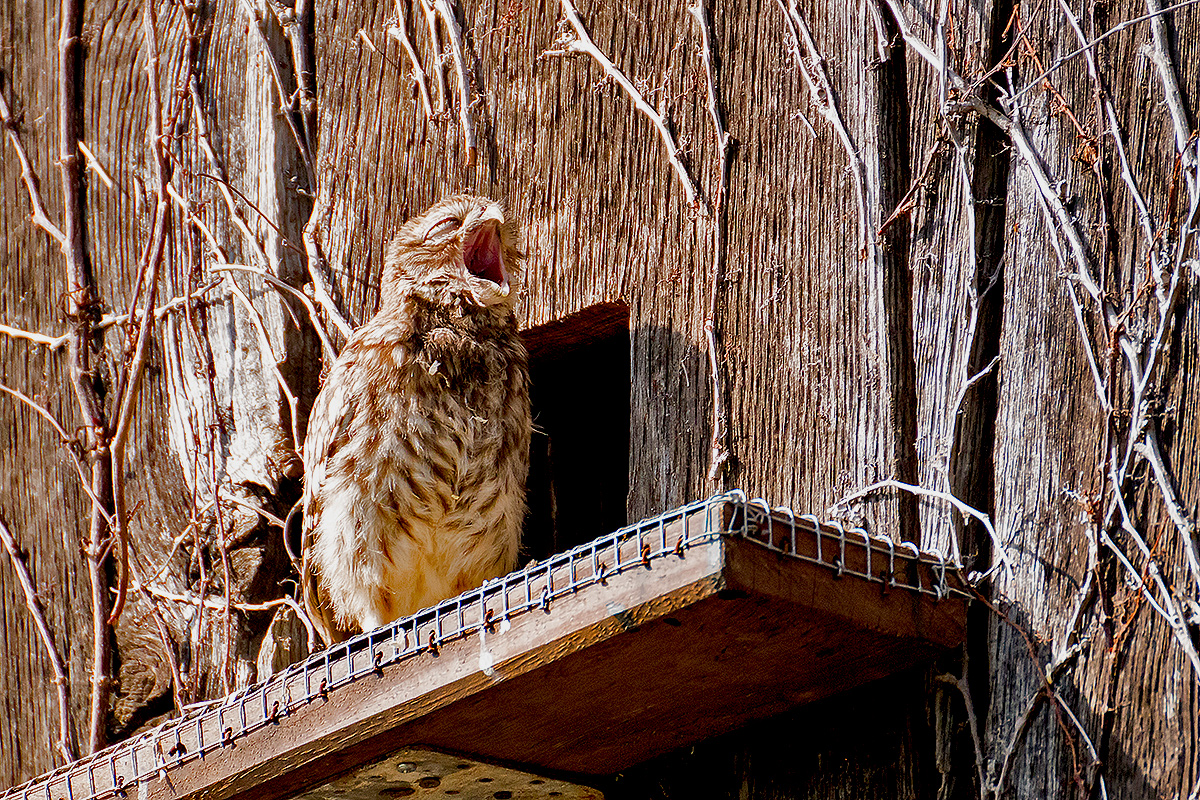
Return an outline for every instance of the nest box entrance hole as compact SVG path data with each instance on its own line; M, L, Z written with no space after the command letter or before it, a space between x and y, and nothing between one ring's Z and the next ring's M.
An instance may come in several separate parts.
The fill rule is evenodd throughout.
M526 516L522 558L542 559L625 526L628 488L630 391L629 307L622 302L592 305L563 318L525 330L523 335L529 352L533 422Z

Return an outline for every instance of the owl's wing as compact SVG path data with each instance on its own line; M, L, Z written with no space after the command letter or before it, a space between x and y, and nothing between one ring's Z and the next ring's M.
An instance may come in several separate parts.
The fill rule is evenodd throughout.
M302 501L304 516L301 539L302 566L301 583L306 610L328 645L346 639L348 634L337 626L333 610L321 593L312 546L315 528L319 525L322 510L321 489L326 477L327 466L333 455L347 442L349 428L355 412L356 394L345 379L339 363L335 368L313 405L304 447L305 481Z

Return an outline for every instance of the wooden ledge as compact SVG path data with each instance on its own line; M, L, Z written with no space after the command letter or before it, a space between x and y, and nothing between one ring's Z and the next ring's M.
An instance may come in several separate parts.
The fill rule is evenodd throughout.
M227 798L248 792L264 800L295 796L404 748L421 747L460 753L546 775L608 775L670 750L902 670L964 640L967 595L956 570L938 556L788 514L769 514L736 495L698 503L606 537L325 652L216 706L15 791L31 798L115 796L118 784L144 798Z

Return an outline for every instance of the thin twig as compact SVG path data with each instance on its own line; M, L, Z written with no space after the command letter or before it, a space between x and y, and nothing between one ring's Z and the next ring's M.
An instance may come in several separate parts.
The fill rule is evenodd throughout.
M716 317L722 284L724 280L726 207L730 155L732 147L732 139L726 129L720 101L718 79L715 68L709 22L703 0L697 0L688 10L699 28L701 39L700 51L707 82L707 104L718 149L718 172L717 187L712 196L714 215L708 222L711 234L711 266L708 305L704 326L708 349L712 398L712 430L708 477L708 481L718 481L730 456L728 445L728 414L720 365L723 359L716 333Z
M279 598L261 603L230 603L229 607L240 612L262 612L285 606L291 609L297 616L305 627L308 635L310 652L316 639L316 633L310 618L298 602L290 597L284 596ZM155 597L175 602L213 610L223 610L227 607L225 600L209 596L201 598L194 595L177 593L152 585L143 585L139 583L136 588L147 592Z
M22 179L25 185L32 209L31 219L33 223L42 229L66 252L68 247L67 238L60 228L49 219L42 202L37 176L33 169L18 133L16 125L12 119L3 92L0 92L0 118L6 130L9 139L17 155L21 168Z
M1117 33L1134 25L1154 19L1163 15L1188 6L1195 5L1199 0L1183 0L1183 1L1131 19L1120 23L1090 41L1086 44L1058 58L1043 72L1030 81L1021 89L1014 94L1011 99L1015 101L1032 89L1042 84L1043 81L1068 61L1094 47Z
M216 176L209 176L217 185L221 193L230 217L265 269L271 269L270 262L258 237L252 232L237 206L231 191L231 186L225 175L224 169L209 140L208 126L199 93L198 79L193 76L191 87L193 115L197 133L197 140Z
M169 204L165 190L168 180L169 167L163 147L163 127L158 74L159 60L153 1L144 2L143 27L144 41L147 48L145 69L148 77L150 126L147 136L154 171L156 203L150 237L138 270L146 289L140 323L131 359L122 371L116 392L118 413L110 438L109 449L112 467L115 530L120 550L120 567L117 593L108 618L108 625L115 625L124 607L129 579L129 544L124 492L124 458L127 439L132 426L139 392L149 354L151 335L155 319L154 304L157 296L158 278L169 222Z
M183 715L182 693L185 688L169 629L158 606L149 592L145 590L137 560L136 550L131 547L131 558L128 566L131 574L133 585L154 618L157 631L165 652L172 677L172 695L177 714Z
M281 113L288 126L311 183L315 170L310 151L304 135L296 123L294 108L285 91L281 72L267 35L265 22L258 10L247 3L254 22L254 29L258 34L263 56L269 67L276 90ZM276 8L276 17L284 28L284 18L294 18L294 11L290 16ZM293 71L297 76L301 69L294 64ZM293 11L288 7L287 11Z
M794 41L792 53L808 88L814 104L834 129L847 156L850 170L854 179L859 219L859 253L861 258L871 257L876 262L877 248L875 229L870 220L870 208L875 207L865 176L862 160L838 109L836 97L824 66L824 58L818 50L810 31L794 0L789 0L785 7L783 0L777 0ZM807 54L807 60L801 53L801 44Z
M590 56L603 70L608 77L618 84L640 112L654 125L685 195L686 204L703 216L707 213L702 200L698 196L693 181L682 159L681 153L664 117L648 103L642 94L633 84L595 44L590 37L571 0L559 0L572 31L565 30L556 44L560 49L546 51L542 56L558 56L570 54L584 54Z
M453 10L447 0L434 0L435 8L442 19L445 27L457 76L459 99L459 119L463 137L465 162L468 167L472 166L476 160L477 147L474 126L471 114L471 93L472 89L469 69L466 62L462 34Z
M434 61L433 70L436 81L437 95L435 118L440 119L448 119L448 89L445 77L445 65L446 55L443 51L441 42L437 27L437 13L431 0L420 0Z
M261 354L267 360L288 403L291 414L291 419L293 442L298 442L302 441L299 437L298 403L279 367L279 360L276 356L263 320L260 313L251 300L234 280L232 274L226 274L227 283L236 298L242 303L259 335Z
M323 190L317 193L314 201L313 210L303 232L309 277L313 288L314 299L324 312L326 316L346 341L352 336L354 328L341 313L332 295L329 282L325 275L325 262L318 241L318 236L323 227L325 214L328 208L328 200Z
M420 64L419 58L407 30L407 17L406 10L402 8L400 0L395 0L396 18L396 23L388 29L388 34L399 41L409 60L411 67L411 77L417 87L422 106L427 121L432 121L434 112L425 73Z
M1186 557L1196 583L1200 587L1200 556L1197 552L1195 525L1184 510L1177 491L1164 462L1155 429L1151 427L1146 430L1143 440L1134 445L1136 452L1144 458L1151 467L1151 471L1169 516L1176 527L1182 541Z
M81 483L81 487L93 502L98 504L102 514L106 514L106 521L112 523L98 497L94 495L87 476L83 468L84 464L77 449L79 445L78 440L70 435L48 409L19 390L0 383L0 390L8 394L26 405L41 416L52 426L64 445L71 449L71 459Z
M949 503L962 513L975 519L981 523L989 535L999 562L1006 570L1008 577L1012 577L1013 567L1003 543L994 527L989 515L972 507L951 494L904 483L891 479L887 479L869 485L843 497L828 509L832 515L842 509L876 491L890 488L908 492L918 496L923 496ZM961 563L961 557L956 539L952 537L951 542L953 554L956 562Z
M8 552L12 566L24 593L26 605L37 629L55 676L53 681L57 688L59 715L59 737L57 743L58 750L68 764L77 759L69 717L70 697L70 685L67 674L42 610L31 575L12 534L4 522L0 519L0 536Z
M1153 46L1144 48L1148 55L1158 69L1164 92L1164 101L1170 113L1173 129L1177 154L1183 159L1183 167L1194 195L1197 187L1192 183L1190 171L1195 165L1194 158L1189 158L1190 152L1187 144L1192 135L1192 128L1188 118L1174 65L1171 60L1168 41L1169 35L1166 28L1165 12L1159 0L1146 0L1151 29Z
M69 343L70 334L54 337L39 333L27 331L0 324L0 334L15 339L28 341L44 346L51 351L60 350ZM179 309L189 302L201 299L210 291L220 285L221 281L218 279L202 286L189 295L175 297L154 310L154 321L161 321L170 313ZM128 314L111 315L106 313L94 326L94 331L102 331L117 325L122 325L133 319L140 321L143 313L139 308L132 317Z
M212 266L213 271L217 272L228 271L235 271L251 273L259 276L270 286L281 293L295 299L303 305L308 313L311 322L322 343L326 359L331 363L336 358L337 354L319 317L318 311L312 300L302 292L263 270L246 265L226 263L219 263Z
M76 143L80 151L84 156L88 168L96 174L109 190L113 190L115 185L112 179L104 169L95 155L86 145L84 141L81 140Z
M1146 562L1148 574L1161 599L1161 605L1154 602L1139 574L1135 580L1151 604L1165 619L1192 665L1196 682L1200 682L1200 655L1186 626L1184 615L1162 576L1160 568L1149 546L1133 524L1119 488L1121 481L1115 473L1110 473L1110 480L1114 488L1113 497L1121 516L1120 524L1122 529L1137 548ZM1137 575L1136 570L1105 531L1104 542L1132 575Z
M982 796L987 785L985 770L985 762L977 715L971 693L965 667L966 658L964 655L964 674L960 678L946 673L936 676L936 680L954 687L959 693L964 703L975 754L975 761L977 776Z
M1067 707L1054 688L1054 684L1064 668L1075 660L1081 650L1078 645L1071 648L1054 662L1046 667L1043 673L1043 684L1030 698L1025 709L1015 727L1000 762L1001 766L994 785L988 788L988 792L995 797L999 797L1007 783L1008 776L1017 748L1027 732L1029 726L1044 700L1050 700L1062 709Z

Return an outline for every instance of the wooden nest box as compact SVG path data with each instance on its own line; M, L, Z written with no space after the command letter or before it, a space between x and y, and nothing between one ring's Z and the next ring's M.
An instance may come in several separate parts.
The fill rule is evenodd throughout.
M737 492L698 502L594 540L385 627L325 650L261 683L10 792L27 798L224 798L251 792L255 798L368 796L330 787L330 780L399 780L379 772L378 764L422 765L430 773L408 789L377 787L373 796L401 796L449 786L460 766L462 783L482 761L514 766L525 773L500 770L501 777L470 777L494 797L521 797L509 789L492 791L492 782L525 775L605 776L665 752L899 671L963 642L967 592L956 567L942 556L750 501ZM411 755L432 751L463 754L462 764L446 766ZM545 788L549 779L535 778L523 783Z

